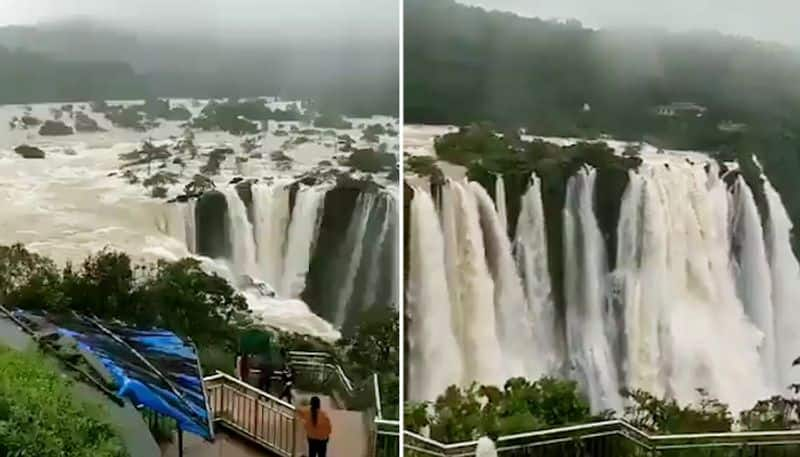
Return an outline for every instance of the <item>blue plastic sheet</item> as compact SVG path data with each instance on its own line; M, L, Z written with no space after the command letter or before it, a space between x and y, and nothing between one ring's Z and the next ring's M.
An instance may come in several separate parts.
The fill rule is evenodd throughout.
M16 315L30 322L37 322L41 325L43 320L56 327L59 334L71 337L76 340L80 348L96 356L113 378L118 387L117 395L165 416L175 419L182 430L210 439L214 438L197 354L194 347L171 332L162 330L140 330L75 315L59 316L16 310Z

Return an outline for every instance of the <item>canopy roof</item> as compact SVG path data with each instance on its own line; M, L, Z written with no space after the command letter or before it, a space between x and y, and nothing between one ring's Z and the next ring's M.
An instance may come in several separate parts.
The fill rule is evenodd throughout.
M203 384L202 372L194 346L171 332L157 329L146 330L134 329L117 323L107 322L75 314L57 315L51 313L16 310L12 315L41 336L49 334L74 339L79 349L90 353L101 363L104 370L96 370L115 391L117 396L130 399L134 405L146 407L165 416L174 418L181 429L208 439L213 439L213 428ZM92 366L92 361L87 358L88 365Z

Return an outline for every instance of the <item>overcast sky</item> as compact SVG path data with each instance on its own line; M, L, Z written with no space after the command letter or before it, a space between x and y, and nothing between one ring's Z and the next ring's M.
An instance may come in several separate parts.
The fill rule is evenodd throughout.
M19 24L28 24L79 17L99 19L113 24L139 28L144 27L154 31L191 30L224 37L232 35L245 36L279 34L283 36L310 36L331 39L342 36L373 37L398 37L398 0L0 0L0 25Z
M717 30L728 34L741 35L796 46L800 45L800 0L457 0L462 3L480 6L487 8L514 12L526 16L546 18L576 18L591 28L621 26L656 26L672 30L705 29Z

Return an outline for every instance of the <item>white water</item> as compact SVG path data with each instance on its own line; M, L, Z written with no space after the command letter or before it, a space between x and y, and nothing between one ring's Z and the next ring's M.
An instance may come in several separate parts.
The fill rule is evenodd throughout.
M504 180L502 175L497 175L495 183L495 201L499 220L504 233L507 233L508 216L507 213L505 189Z
M369 220L377 199L376 193L360 193L357 199L356 206L348 228L343 254L348 256L343 278L340 284L341 289L337 295L336 313L333 323L340 328L344 323L351 305L358 272L361 263L365 237Z
M376 304L379 286L378 282L380 278L383 267L381 264L381 255L388 249L394 249L389 244L396 245L395 240L388 238L391 225L397 222L397 201L393 195L385 195L383 199L385 207L384 216L380 226L378 234L367 263L367 271L365 295L362 304L363 310ZM395 289L396 276L392 276L390 280L392 282L391 289ZM392 295L393 300L396 296Z
M520 277L517 270L506 229L489 195L478 183L472 182L470 188L477 200L481 224L483 230L489 268L494 282L494 303L498 337L502 352L506 375L515 377L520 376L535 378L540 373L532 353L539 350L536 346L533 328L534 316L530 313Z
M289 298L298 298L305 288L307 274L322 218L324 201L328 186L301 186L297 193L288 230L288 242L281 280L280 295Z
M290 218L289 199L289 190L284 182L273 184L257 183L252 186L254 223L255 227L255 244L257 249L258 277L269 284L275 289L281 286L281 280L283 273L285 249Z
M408 251L410 267L405 305L410 324L406 339L408 346L408 363L406 367L406 375L409 379L418 381L409 383L408 397L412 402L434 399L450 385L463 383L462 355L454 334L452 308L447 287L444 252L444 242L441 229L431 197L427 192L415 187L410 207L411 220Z
M618 235L624 243L618 248L619 262L613 277L623 285L616 291L624 309L626 361L623 365L628 387L645 389L656 394L663 393L682 402L698 401L698 387L726 403L735 411L751 407L758 400L769 394L758 348L762 335L750 322L744 312L744 305L738 296L730 247L729 224L736 213L725 185L719 178L716 166L711 163L707 174L703 164L688 163L681 157L651 158L642 164L638 173L631 174L631 183L623 198Z
M447 214L459 215L462 217L446 222L446 237L450 238L451 248L455 250L455 264L446 266L454 269L448 276L453 278L458 287L451 290L457 297L455 303L459 311L455 317L455 332L464 360L464 382L476 381L490 385L502 385L508 377L503 363L504 359L498 339L494 303L494 284L486 262L486 255L476 199L473 193L462 184L454 181L448 181L447 185L442 188L444 205L452 205L454 207L442 210ZM447 230L455 231L447 234Z
M769 224L767 224L767 240L770 270L772 281L772 297L775 313L777 349L776 353L779 386L784 388L797 380L796 376L791 376L792 361L800 355L800 331L798 331L800 320L800 308L797 303L800 296L800 266L792 251L791 238L792 223L778 194L769 182L765 182L765 192L768 204L769 216Z
M616 373L616 365L607 336L607 327L611 322L606 310L607 274L607 262L604 242L593 211L596 170L585 167L568 180L565 207L563 212L564 234L564 289L567 312L566 335L568 358L573 377L579 381L588 394L593 410L620 409L619 384Z
M778 388L777 359L775 325L775 318L773 309L771 272L768 263L761 221L752 192L740 175L734 186L733 200L735 207L732 224L734 247L739 252L736 273L736 282L739 289L739 295L743 301L746 314L764 336L759 349L763 369L768 385L774 389Z
M514 245L514 252L519 270L521 274L528 305L530 310L532 329L535 340L535 356L528 356L532 361L536 361L537 367L536 377L543 375L556 375L561 367L563 356L563 344L558 335L557 313L553 299L548 257L548 251L540 180L534 174L528 189L522 198L520 212L517 223Z
M253 228L247 216L247 210L234 186L229 186L219 189L225 197L228 209L227 214L228 233L232 249L232 259L235 272L240 275L246 275L252 278L258 278L258 270L256 266L255 251L255 247L253 237Z

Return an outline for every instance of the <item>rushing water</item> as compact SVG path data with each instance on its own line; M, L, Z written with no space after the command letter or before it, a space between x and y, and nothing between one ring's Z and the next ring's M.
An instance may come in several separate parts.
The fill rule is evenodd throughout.
M0 244L19 243L60 263L79 263L88 255L105 248L124 251L136 261L175 260L189 255L198 258L206 270L223 276L246 296L254 316L269 326L334 339L340 335L336 328L314 313L307 304L297 298L305 287L320 230L326 195L334 183L311 186L299 185L290 208L290 185L299 176L320 168L320 161L334 161L335 148L321 137L300 145L291 145L296 133L289 131L289 138L267 133L259 136L260 147L266 151L281 150L293 160L291 169L276 167L269 154L243 162L235 160L242 138L222 132L196 132L197 157L182 156L183 164L168 159L149 169L124 163L120 156L138 148L145 137L142 133L114 127L101 114L91 113L85 104L75 104L75 109L87 112L105 131L94 133L79 133L63 137L43 137L35 130L9 129L9 120L26 112L45 120L58 105L46 104L27 106L0 106L0 200L5 204L0 223ZM155 171L174 173L178 182L164 185L170 198L183 193L183 187L207 162L207 154L216 147L230 147L235 153L228 155L217 174L210 177L225 200L219 214L201 213L197 199L172 203L150 197L150 190L141 183ZM372 246L365 246L364 263L379 259L381 270L387 272L370 278L370 294L384 299L383 290L397 290L397 281L387 282L388 271L396 265L387 266L383 254L375 254ZM177 154L174 139L182 134L181 122L164 121L146 134L154 144L167 147L171 154ZM199 244L209 223L225 227L218 242L231 248L219 250L212 259ZM383 214L374 212L372 225L387 226L380 250L397 243L387 241L397 234L396 222L379 219ZM260 178L252 187L252 198L242 198L230 181L242 172L246 179ZM12 150L21 143L40 147L47 155L43 160L24 159ZM382 117L356 120L355 124L396 122ZM171 101L186 105L196 116L202 108L186 100ZM372 175L372 180L392 188L382 175ZM337 132L359 138L360 128ZM139 182L123 178L122 173L133 173ZM397 142L381 137L390 147ZM324 287L337 288L334 282ZM276 296L266 294L272 288Z
M783 391L792 380L789 372L793 358L800 354L800 312L794 302L800 294L800 268L790 245L791 223L777 193L765 178L766 218L763 223L752 191L742 177L723 180L716 163L700 155L646 153L641 167L629 172L628 185L619 203L615 251L609 252L595 214L597 172L588 166L579 170L568 180L562 216L562 246L549 245L540 179L534 175L521 199L516 231L508 239L500 236L503 204L493 204L479 185L449 181L440 189L439 224L433 218L426 189L416 188L411 211L409 282L409 331L420 344L409 347L412 360L424 360L424 330L415 327L434 315L441 333L426 336L444 349L451 340L444 321L450 316L452 332L464 366L463 372L445 371L448 381L424 382L425 376L410 377L409 387L419 398L433 400L444 384L467 385L473 381L500 384L509 376L522 372L530 377L565 374L578 381L590 399L593 410L624 407L620 388L639 388L684 402L698 401L700 389L730 405L735 412L752 407L756 401ZM563 258L563 310L559 310L550 274L554 248ZM506 193L499 178L494 189L496 198ZM418 365L421 373L430 369L430 363ZM447 289L430 292L444 281ZM421 259L421 245L430 258Z

